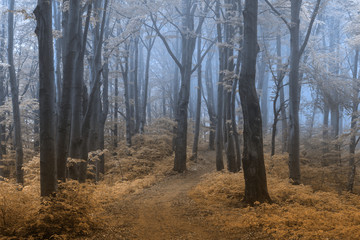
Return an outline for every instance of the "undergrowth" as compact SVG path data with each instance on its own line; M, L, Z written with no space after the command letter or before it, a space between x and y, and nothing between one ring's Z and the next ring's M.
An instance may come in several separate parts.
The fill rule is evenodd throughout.
M269 192L274 204L263 204L257 203L253 208L242 203L245 183L242 174L236 174L225 172L214 172L205 176L201 182L188 194L204 212L211 212L205 217L210 221L219 226L223 232L230 233L237 235L252 232L263 233L262 237L268 239L360 239L360 199L358 195L337 191L337 187L332 187L332 180L327 185L330 169L324 169L324 174L313 178L313 186L307 185L294 186L288 182L284 156L275 156L271 161L268 156L267 163L269 171L267 175ZM303 170L306 179L306 170ZM313 187L318 187L315 191ZM319 189L323 186L323 191Z
M0 236L8 236L10 240L13 237L28 239L70 239L80 236L86 236L90 234L95 230L101 227L101 222L100 214L102 211L101 207L94 196L94 186L87 184L80 184L74 181L70 181L65 183L60 184L57 194L54 196L40 199L38 191L31 186L24 187L24 189L20 189L15 184L7 182L0 182L0 194L1 198L0 205Z

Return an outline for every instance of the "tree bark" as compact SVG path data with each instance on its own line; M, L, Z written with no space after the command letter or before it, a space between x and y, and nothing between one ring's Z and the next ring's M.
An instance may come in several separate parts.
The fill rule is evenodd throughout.
M38 38L39 48L39 72L40 90L39 94L40 112L40 174L41 196L48 196L57 191L57 182L55 144L56 110L55 105L56 97L55 86L54 63L53 41L52 32L52 1L44 0L38 0L38 4L34 12L37 22L37 26L35 32Z
M244 41L243 54L239 85L239 89L244 120L244 134L243 165L245 181L245 194L244 201L247 203L252 204L256 201L262 202L271 201L267 188L267 184L264 160L261 113L257 94L255 86L256 62L256 57L258 52L257 35L257 24L258 2L257 0L246 0L243 14L244 16Z
M15 136L16 165L16 182L20 184L24 183L22 166L23 164L23 151L22 140L21 125L19 101L19 88L16 77L14 61L13 53L14 49L14 10L15 0L10 0L9 10L8 15L8 55L9 71L11 92L12 98L13 116Z

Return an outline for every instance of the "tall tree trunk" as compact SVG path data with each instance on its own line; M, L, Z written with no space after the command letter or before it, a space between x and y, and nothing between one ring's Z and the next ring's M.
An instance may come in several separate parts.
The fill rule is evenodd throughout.
M131 146L132 144L131 122L130 105L128 81L128 63L129 58L128 54L125 58L124 56L124 67L123 64L120 65L122 73L122 75L124 86L124 90L125 108L125 114L126 134L126 142L127 146ZM130 46L125 47L128 49L129 47Z
M284 87L284 81L280 90L280 101L281 111L280 109L281 115L281 119L282 137L282 153L287 152L288 152L288 123L286 109ZM282 63L281 56L282 56L281 51L281 36L279 35L277 35L277 48L278 64L280 64Z
M142 133L144 133L144 129L146 122L146 113L148 102L149 82L150 63L151 59L151 53L153 45L154 45L155 39L153 39L149 38L147 47L145 46L147 50L146 60L145 67L145 77L144 81L145 81L143 101L141 110L142 110L141 118L140 131Z
M135 46L134 57L134 97L135 117L135 130L134 128L135 133L139 133L140 121L139 95L137 94L139 93L138 88L138 74L139 54L139 37L136 37L134 42Z
M114 110L114 127L113 131L114 137L113 141L113 145L116 149L118 146L118 114L119 108L118 104L119 90L119 80L117 76L117 74L114 81L115 82L114 86L115 94L114 92L115 97ZM116 72L119 72L119 61L117 58L116 68Z
M91 141L88 140L89 144L89 151L102 150L104 149L104 128L108 112L109 105L108 100L108 69L107 60L104 56L104 66L101 61L104 35L107 38L109 33L107 31L108 27L107 16L107 12L108 0L104 0L104 5L97 5L95 8L99 17L102 10L101 22L96 24L95 29L95 35L94 44L95 48L93 65L94 69L93 82L93 87L97 87L94 90L94 100L95 107L91 113L91 117L90 126L92 134L93 135L89 137L95 136L95 140ZM99 174L104 172L104 168L105 160L102 153L95 161L96 172L95 173L95 180L98 180ZM86 176L87 162L83 163L85 164L80 165L80 171L79 182L85 182ZM101 99L100 89L101 83L100 85L101 74L103 74L103 86L102 97Z
M226 87L224 92L225 108L225 113L224 111L226 121L224 125L226 130L226 149L227 163L227 167L230 172L236 172L238 168L237 168L235 147L234 138L234 132L237 129L233 129L232 116L232 93L234 84L233 84L235 76L234 54L234 50L232 44L234 40L235 31L233 25L230 20L237 16L235 16L236 12L236 6L234 0L227 0L225 3L227 4L226 13L226 17L227 21L224 25L225 37L225 41L227 45L226 50L226 57L225 62L226 72L225 79Z
M243 55L239 85L239 89L244 120L244 134L243 166L245 181L245 194L244 201L252 205L256 201L262 202L267 201L271 201L267 188L267 184L264 160L263 147L262 125L260 108L255 86L256 62L256 57L258 52L257 35L257 24L258 0L245 0L244 19L244 40Z
M212 73L212 56L208 55L207 60L205 66L205 79L206 83L205 83L207 94L207 99L206 103L208 111L208 113L210 121L209 142L209 149L211 150L215 150L215 139L216 119L215 107L214 96L214 91Z
M57 137L56 146L57 176L58 180L65 182L66 178L66 165L68 154L69 141L70 133L71 99L71 85L74 78L77 58L78 56L78 49L76 44L72 44L72 39L76 39L78 28L69 26L78 26L72 21L76 21L77 13L72 6L69 10L63 13L63 45L62 49L63 59L63 75L60 106L58 118ZM73 10L75 12L72 14L68 14ZM70 6L75 3L70 2Z
M75 77L72 81L71 92L71 100L72 104L71 115L71 131L70 138L69 157L73 159L80 160L80 163L72 163L72 167L69 167L69 172L70 178L75 179L79 179L80 164L84 165L88 158L82 159L82 144L88 140L83 139L82 128L82 123L84 112L83 106L84 94L86 94L84 91L85 86L84 85L84 60L86 48L86 43L89 25L90 23L90 17L92 8L92 4L88 4L87 15L85 23L84 33L83 34L82 25L81 12L80 5L74 3L73 9L71 13L77 15L77 17L74 17L72 27L78 28L78 33L74 39L73 37L73 44L77 45L80 50L78 56L76 64L76 68Z
M136 112L135 105L135 82L136 74L134 68L135 70L135 63L136 59L135 52L135 47L136 43L135 42L133 38L130 42L130 51L129 62L130 60L128 78L129 83L128 86L129 90L130 116L130 130L132 137L135 133L135 120L136 122L135 115L135 110Z
M326 166L327 164L327 159L328 155L327 155L329 151L328 146L328 139L329 141L328 131L329 125L328 127L329 117L329 112L330 112L328 104L325 101L324 103L323 122L322 141L323 142L322 145L322 166Z
M300 162L299 155L300 147L299 114L299 64L300 60L299 43L300 22L300 18L301 0L291 0L291 16L290 39L290 62L289 87L289 121L290 125L289 142L289 168L290 178L294 184L300 184L301 179L300 170Z
M266 56L263 52L261 55L260 63L258 68L259 72L258 76L257 89L260 94L259 95L260 106L262 114L263 127L263 131L266 132L267 120L268 111L267 106L268 86L268 80L266 77L266 59L265 61Z
M17 183L22 184L24 183L22 166L23 164L23 148L22 144L21 121L20 117L19 96L19 88L16 77L14 61L13 53L14 49L14 10L15 0L10 0L9 10L8 15L8 59L9 67L10 83L12 99L13 115L14 126L15 134L15 138L16 164L16 179Z
M219 69L217 93L217 110L216 131L215 135L216 155L216 169L219 171L224 169L223 156L223 117L224 113L223 108L223 86L224 62L224 50L225 52L224 46L219 45ZM217 26L217 40L219 44L222 43L222 33L220 21L220 0L217 0L216 5L216 17L218 21Z
M56 161L55 148L56 110L55 106L56 96L55 87L54 64L53 39L52 34L52 2L47 0L38 0L38 4L34 12L37 22L37 26L35 31L38 38L39 48L39 72L40 90L39 94L40 112L40 174L41 196L48 196L56 191L57 187Z
M261 105L262 116L263 124L263 130L266 134L267 130L268 122L268 81L269 83L268 75L266 74L264 74L264 81L262 89L262 94L260 103Z
M62 39L58 38L56 39L55 40L55 51L56 65L55 69L56 89L56 93L57 113L58 116L59 112L59 108L58 110L60 99L61 101L61 78L62 80L61 71L61 64L62 44ZM55 30L60 31L61 31L61 13L60 4L58 1L54 1L53 5L54 21Z
M2 123L5 119L5 113L0 113L0 181L2 176L3 178L4 176L3 165L2 158L3 160L3 155L6 154L5 135L6 134L5 129L6 125ZM1 66L0 67L0 107L4 105L5 103L6 94L5 87L6 87L5 82L5 68ZM3 53L5 53L5 33L4 29L6 25L2 24L1 34L0 43L0 60L2 61L6 60L4 58Z
M279 120L279 115L281 115L281 117L284 111L284 115L286 115L285 108L285 100L281 98L285 96L282 96L284 86L283 81L285 74L285 70L282 68L284 67L282 63L281 54L281 39L280 35L277 35L276 41L277 59L277 75L275 81L276 90L275 95L273 102L273 109L274 119L272 128L271 149L271 155L272 157L275 153L275 140L277 128L277 124ZM280 106L278 110L277 108L277 101L280 96ZM283 132L284 134L284 130L283 128ZM282 127L285 128L285 126ZM285 123L286 125L286 120Z
M359 49L356 49L354 61L353 80L353 84L352 105L351 128L350 142L349 149L350 156L349 161L349 169L350 169L348 177L347 191L352 192L353 192L353 189L356 172L355 154L357 142L356 140L357 130L358 109L359 103L358 94L359 96L359 85L357 77L358 77L358 73L359 53Z
M194 139L192 151L192 159L196 160L197 159L198 147L200 128L201 107L202 81L202 68L201 64L200 64L197 70L197 90L196 111L195 126ZM198 64L201 60L201 38L199 37L197 41L197 58Z
M188 106L190 94L190 83L192 71L192 61L193 53L195 48L196 38L192 33L195 29L194 28L194 16L192 12L192 6L191 2L186 0L182 0L182 13L183 11L182 26L184 32L182 32L182 54L180 67L181 77L181 83L178 102L177 109L177 124L175 145L175 149L174 170L178 172L182 172L186 170L186 159L187 137L187 126ZM197 29L197 33L203 22L203 17L201 21L201 18Z

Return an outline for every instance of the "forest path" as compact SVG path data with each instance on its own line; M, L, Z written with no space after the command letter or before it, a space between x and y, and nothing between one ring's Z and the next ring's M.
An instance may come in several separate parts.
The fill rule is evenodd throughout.
M151 240L170 239L221 239L217 230L213 225L207 222L201 216L205 213L200 213L194 202L188 196L188 192L200 182L201 176L211 171L215 170L215 153L213 152L202 152L197 163L191 164L192 166L184 173L171 175L149 188L138 194L128 196L121 202L119 208L119 221L122 230L117 239L147 239Z

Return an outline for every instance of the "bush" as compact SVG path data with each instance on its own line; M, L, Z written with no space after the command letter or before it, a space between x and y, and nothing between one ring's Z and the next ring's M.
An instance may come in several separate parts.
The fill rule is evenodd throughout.
M94 188L90 185L82 184L72 181L59 185L58 193L54 196L43 199L40 210L37 212L36 221L29 225L28 233L35 238L46 239L57 236L57 237L70 238L88 235L100 227L99 214L102 210L100 205L97 202L93 196Z

